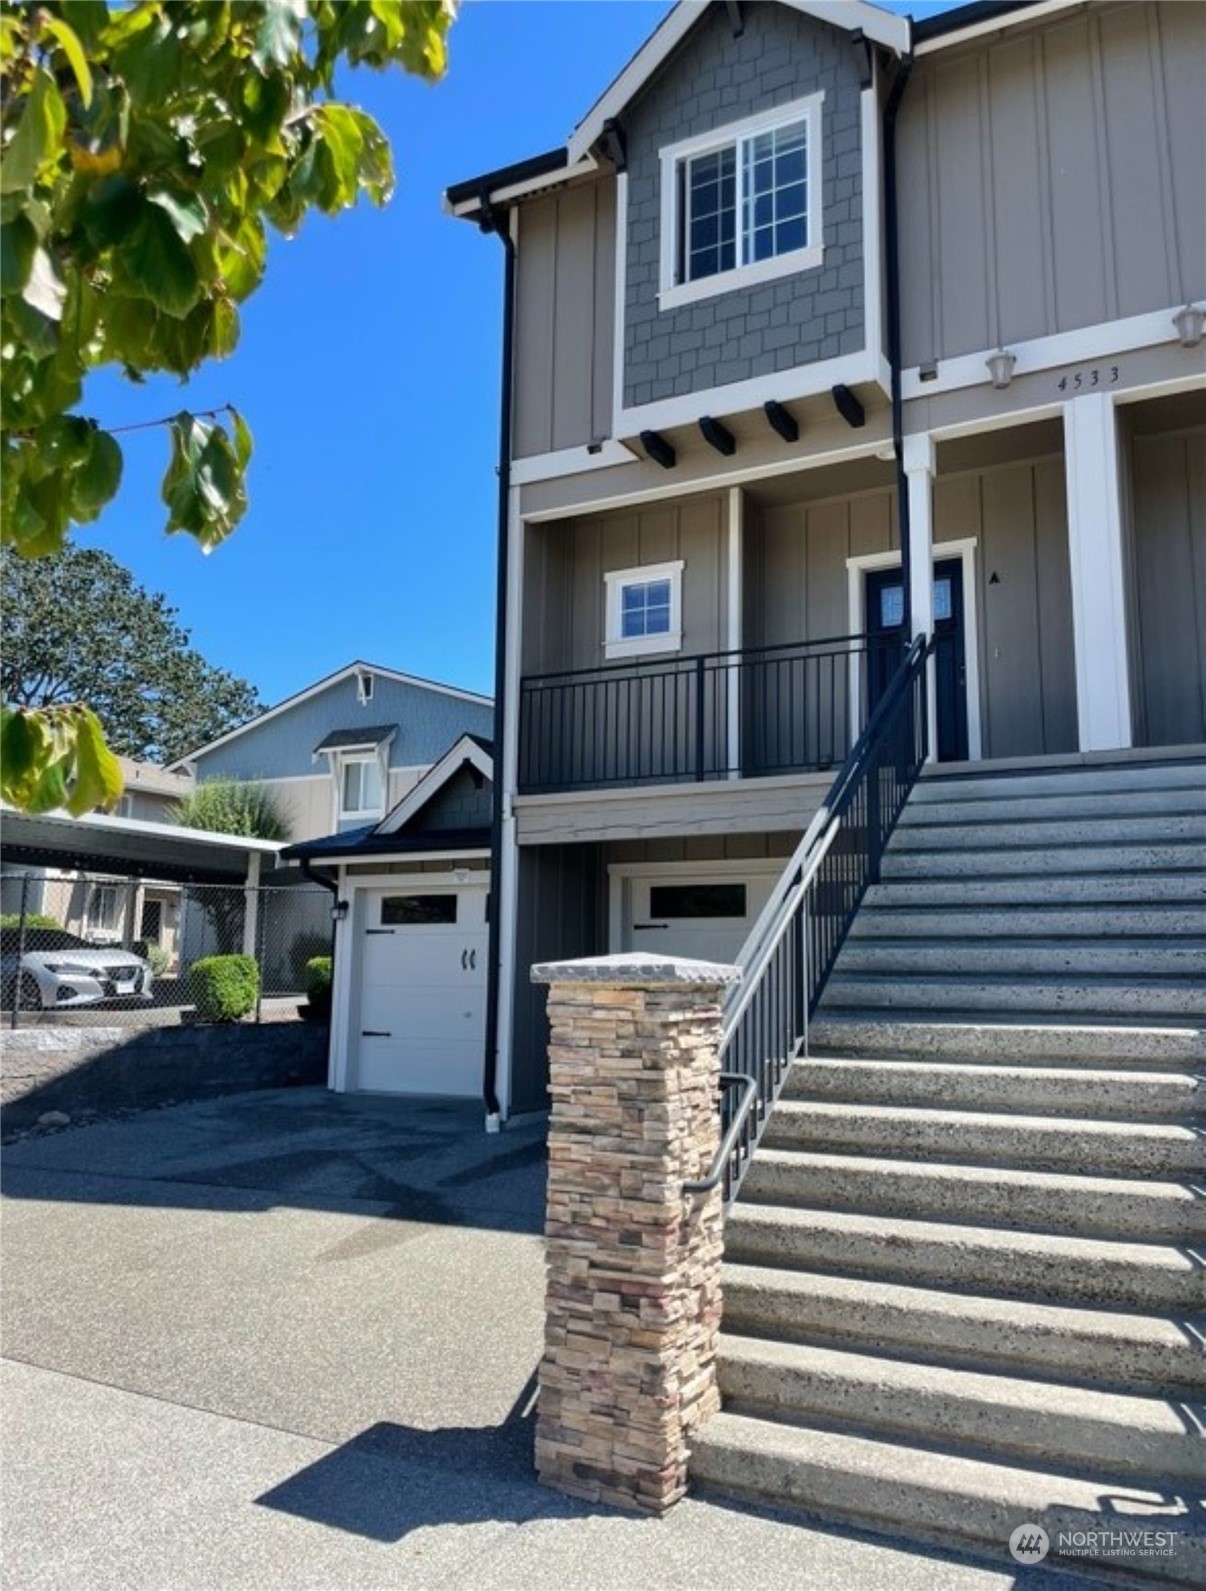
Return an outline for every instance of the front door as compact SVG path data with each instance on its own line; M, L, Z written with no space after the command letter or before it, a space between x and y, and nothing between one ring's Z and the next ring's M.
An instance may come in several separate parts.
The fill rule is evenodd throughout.
M486 887L451 888L440 882L423 891L404 888L374 891L367 896L361 934L361 995L352 1037L356 1060L353 1085L363 1091L474 1097L481 1094L483 1075L487 962Z
M961 761L968 757L963 575L962 559L937 560L934 565L934 611L937 714L938 761ZM868 716L887 686L900 661L900 644L904 638L904 595L900 569L869 571L865 577L866 628L870 637L868 655Z

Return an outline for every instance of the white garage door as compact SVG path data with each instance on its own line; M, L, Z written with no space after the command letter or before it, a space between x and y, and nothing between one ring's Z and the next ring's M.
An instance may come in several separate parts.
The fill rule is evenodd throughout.
M368 893L361 932L361 995L355 1033L355 1087L363 1091L476 1097L482 1089L485 1021L487 942L486 887L451 888L440 882L426 892L381 890Z
M746 874L666 873L630 876L623 880L622 950L653 950L725 963L733 961L750 933L778 875L776 871L757 871Z

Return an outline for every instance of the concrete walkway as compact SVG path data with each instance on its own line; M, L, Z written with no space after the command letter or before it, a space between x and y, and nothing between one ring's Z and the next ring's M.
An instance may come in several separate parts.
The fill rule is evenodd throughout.
M309 1089L236 1096L23 1140L5 1151L3 1244L4 1582L7 1591L143 1591L408 1587L511 1588L832 1588L866 1591L1037 1585L1051 1577L989 1569L955 1557L691 1498L660 1523L570 1504L535 1484L531 1468L533 1374L541 1347L543 1140L535 1127L486 1138L477 1109L337 1098Z

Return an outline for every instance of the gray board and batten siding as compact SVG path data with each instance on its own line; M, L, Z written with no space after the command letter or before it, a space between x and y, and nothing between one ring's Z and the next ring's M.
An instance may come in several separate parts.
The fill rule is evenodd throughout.
M628 161L628 230L626 254L623 397L628 408L857 352L865 345L860 73L865 58L848 33L779 5L762 4L743 7L743 31L735 39L727 7L713 5L622 114ZM823 224L823 264L753 287L735 288L675 309L659 310L661 186L660 149L822 90Z
M1206 137L1206 6L1198 4L1099 4L1008 29L1002 36L919 57L901 106L899 142L903 363L907 367L1168 308L1206 297L1206 221L1202 169Z
M371 700L360 703L355 676L345 677L195 759L199 781L213 778L272 779L311 776L324 770L324 762L314 763L314 749L330 732L395 723L400 727L389 747L389 766L394 769L435 763L466 730L486 736L492 734L493 707L452 694L376 675Z

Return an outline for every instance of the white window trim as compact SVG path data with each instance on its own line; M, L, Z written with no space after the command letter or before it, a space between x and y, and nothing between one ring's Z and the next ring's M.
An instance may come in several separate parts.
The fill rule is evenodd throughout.
M686 561L679 560L605 572L605 655L609 660L679 651L682 646L682 604L681 597L682 575ZM652 583L659 580L668 580L670 587L670 630L662 634L638 637L622 637L622 592L627 585Z
M824 90L659 150L661 194L659 309L665 311L740 288L747 288L821 265L824 257L823 234L822 109ZM735 144L741 140L801 120L807 122L808 242L806 247L690 282L676 282L677 241L679 232L677 167L681 161ZM736 160L737 239L740 244L742 161Z
M383 818L386 808L388 773L378 752L369 753L357 752L340 755L336 758L336 799L337 821L360 820L365 821ZM344 805L344 778L346 770L351 764L365 764L376 765L381 789L381 803L373 808L346 809Z
M115 934L120 933L122 920L122 905L119 895L119 885L115 883L95 883L90 886L85 915L85 920L88 931ZM109 912L107 910L98 914L96 910L98 900L112 901L112 920L108 921Z

